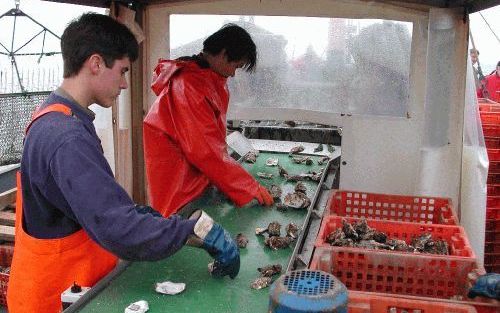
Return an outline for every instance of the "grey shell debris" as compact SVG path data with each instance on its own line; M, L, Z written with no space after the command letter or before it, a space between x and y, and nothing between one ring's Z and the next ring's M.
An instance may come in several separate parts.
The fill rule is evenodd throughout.
M291 238L294 239L296 239L298 235L299 229L297 225L293 223L290 223L285 227L286 235Z
M288 237L282 237L274 236L265 239L265 245L269 247L274 250L285 248L289 247L290 243L293 241L292 238Z
M280 199L282 194L282 190L280 186L272 184L269 189L269 191L274 200L279 199Z
M292 208L298 209L307 208L311 204L311 200L307 197L307 195L301 192L296 192L292 193L286 194L283 201L286 206Z
M235 239L239 248L246 248L247 245L249 241L247 237L243 234L241 233L237 234L237 235Z
M272 278L270 277L263 276L255 279L251 284L251 288L259 290L260 289L268 287L271 283L272 282Z
M279 162L279 159L277 158L268 158L266 161L266 165L269 166L277 166Z
M243 158L245 162L250 163L255 163L258 155L258 152L254 151L250 151Z
M293 154L297 154L305 150L305 148L301 145L297 146L296 146L291 149L289 155L291 156Z
M281 224L275 221L269 224L267 230L270 237L273 236L280 236L280 232Z
M270 179L272 179L273 178L273 174L269 173L259 172L257 172L257 176L261 178Z
M257 269L261 274L262 277L272 277L273 275L280 274L282 270L282 266L279 264L271 264Z

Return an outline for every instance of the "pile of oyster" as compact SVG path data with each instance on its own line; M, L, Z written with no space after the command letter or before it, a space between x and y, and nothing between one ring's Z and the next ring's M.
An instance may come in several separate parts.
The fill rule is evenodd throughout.
M265 239L265 245L269 247L274 250L286 248L295 240L297 239L298 235L299 229L297 225L293 223L289 223L285 228L286 235L281 237L281 223L274 221L269 224L267 228L255 228L256 235L263 235L268 234L268 238Z
M293 193L288 193L284 198L284 205L289 208L300 209L304 209L308 208L311 203L311 199L306 195L307 190L306 186L301 182L298 182L295 187Z
M364 218L351 225L344 218L342 221L342 227L338 228L326 236L325 241L333 246L355 247L373 249L379 249L397 251L435 254L444 255L449 255L449 248L447 242L441 239L433 240L431 233L424 233L419 236L414 236L409 244L403 240L395 239L390 239L385 233L369 227Z

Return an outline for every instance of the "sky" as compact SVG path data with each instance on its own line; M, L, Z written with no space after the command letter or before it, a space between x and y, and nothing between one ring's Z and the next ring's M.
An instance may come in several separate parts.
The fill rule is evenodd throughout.
M287 54L301 55L305 50L309 42L318 54L325 49L326 40L320 40L326 37L326 27L322 27L327 23L327 19L317 18L296 18L293 23L268 23L269 30L283 34L291 39L296 44L287 46ZM84 12L91 11L104 13L104 9L75 5L62 4L37 0L20 0L20 9L25 13L56 34L60 36L68 22L75 18ZM492 33L479 13L475 13L470 16L472 33L476 47L480 52L480 62L485 74L494 69L496 64L500 59L500 44ZM214 21L207 20L202 29L197 26L192 28L184 27L184 32L179 36L173 35L172 41L173 46L180 43L188 42L195 38L205 37L217 28ZM24 18L19 18L17 26L17 42L15 46L18 47L43 29ZM10 50L13 17L3 17L0 21L0 43ZM481 12L495 32L500 38L500 5ZM37 52L41 51L42 36L39 36L19 52ZM59 50L59 43L57 39L48 33L46 36L45 51L54 51ZM15 7L15 0L0 0L0 15ZM316 23L318 32L305 34L300 31L306 23L310 27L312 23ZM10 68L10 60L5 56L0 54L0 68ZM59 56L41 58L40 66L52 64ZM267 23L262 17L260 21L255 22ZM29 64L21 59L20 64ZM278 19L284 19L287 17L272 17ZM195 23L190 25L199 25L199 21ZM0 46L0 52L5 50Z

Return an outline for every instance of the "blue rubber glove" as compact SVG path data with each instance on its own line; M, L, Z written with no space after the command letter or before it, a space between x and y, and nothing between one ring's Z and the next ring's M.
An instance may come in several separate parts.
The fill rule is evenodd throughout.
M471 289L469 290L468 297L473 298L480 296L500 300L500 274L493 273L489 273L478 277L478 278Z
M209 216L204 211L198 210L191 215L190 219L197 219L194 229L195 236L189 237L187 244L201 247L204 249L215 259L211 271L212 276L217 277L222 277L228 275L233 279L238 275L240 267L239 249L236 243L228 232L218 224Z

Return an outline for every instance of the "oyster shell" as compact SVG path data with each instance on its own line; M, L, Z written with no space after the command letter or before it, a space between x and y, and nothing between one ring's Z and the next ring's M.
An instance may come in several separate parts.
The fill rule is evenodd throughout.
M272 280L272 278L263 276L264 277L259 277L254 280L251 284L250 287L257 290L262 289L267 287L271 284Z
M328 163L328 161L331 159L327 156L323 156L321 157L317 160L317 164L320 165L322 165Z
M282 194L282 190L280 186L272 184L269 189L269 191L273 199L280 199Z
M277 166L279 162L279 159L277 158L268 158L266 161L266 165L269 166Z
M257 176L261 178L270 179L274 178L273 177L273 174L271 173L257 172Z
M276 207L277 210L283 212L287 211L288 209L288 208L284 203L278 202L279 203L275 203Z
M265 239L265 245L269 247L274 250L275 250L288 247L292 241L293 240L289 237L282 237L274 236Z
M288 207L298 209L306 208L311 204L311 200L304 193L300 192L293 192L295 193L290 193L286 195L283 202Z
M247 237L243 234L241 233L237 234L237 235L235 239L239 248L246 248L247 245L249 241Z
M273 236L280 236L280 232L281 224L275 221L273 222L271 222L268 226L267 231L270 237Z
M314 147L314 152L319 152L323 151L323 144L320 143L315 149Z
M302 164L311 165L313 164L313 160L308 156L294 156L293 158L292 156L292 161L297 164Z
M298 236L299 228L296 224L292 223L290 223L285 227L286 235L289 237L293 239L296 239Z
M289 174L288 173L282 166L278 165L279 175L279 176L284 177L286 178Z
M271 264L257 269L261 274L262 277L272 277L273 275L280 274L282 270L282 266L279 264Z
M243 157L244 161L248 163L255 163L258 155L259 154L255 151L250 151Z
M297 192L303 192L301 193L306 194L307 190L307 187L303 184L305 183L299 182L298 181L294 189L296 193Z
M301 145L297 146L296 146L291 149L289 153L290 156L294 154L297 154L305 150L305 148Z

